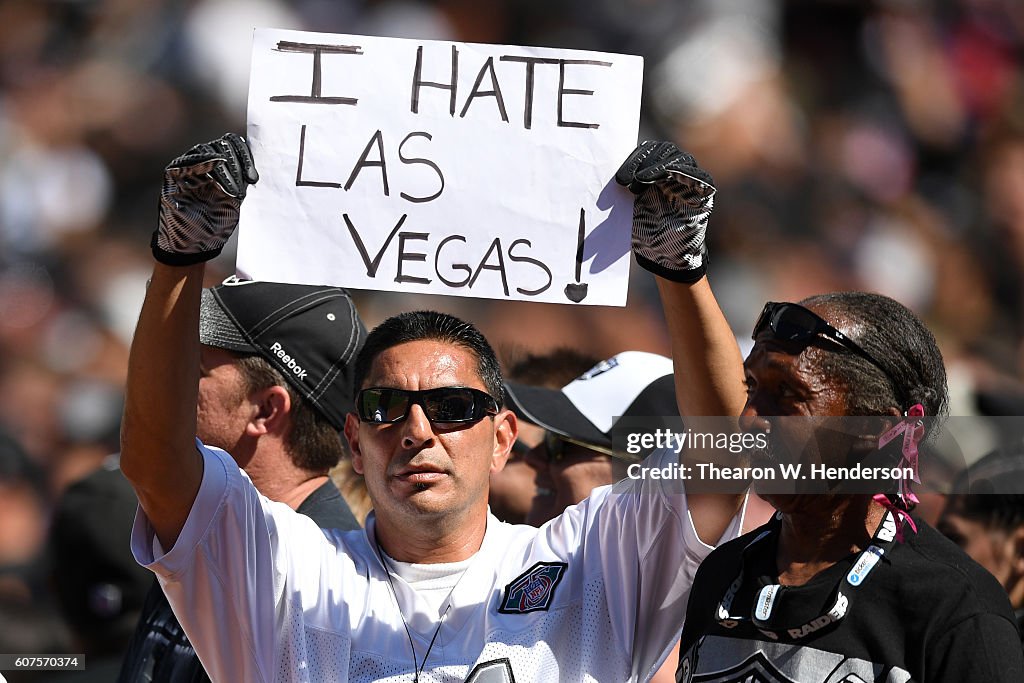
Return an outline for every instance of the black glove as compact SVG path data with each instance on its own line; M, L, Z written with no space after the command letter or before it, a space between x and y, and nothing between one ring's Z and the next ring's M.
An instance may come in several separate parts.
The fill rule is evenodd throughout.
M616 181L637 195L634 206L632 234L632 247L638 264L657 275L676 282L693 283L705 275L707 263L705 235L712 208L715 189L710 174L699 167L693 157L669 142L642 142L631 154L616 173Z
M152 237L151 246L155 258L165 264L183 266L210 260L219 254L238 223L240 206L248 185L257 181L259 177L254 165L251 152L245 140L236 134L229 132L219 139L198 145L171 162L165 170L160 202L158 226Z

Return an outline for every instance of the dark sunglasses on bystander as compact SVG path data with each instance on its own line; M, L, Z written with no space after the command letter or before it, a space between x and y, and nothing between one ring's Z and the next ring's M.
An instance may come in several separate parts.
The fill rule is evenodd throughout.
M609 449L598 445L585 443L571 438L560 435L551 431L545 431L544 438L544 449L550 462L560 462L566 455L566 450L567 446L575 446L584 449L588 449L598 454L614 457L621 457Z
M374 387L361 390L357 397L357 413L361 421L376 424L389 424L399 422L407 418L413 404L419 405L430 422L435 423L455 424L476 422L489 415L496 415L499 409L497 401L484 391L468 387L452 386L416 391L383 387Z

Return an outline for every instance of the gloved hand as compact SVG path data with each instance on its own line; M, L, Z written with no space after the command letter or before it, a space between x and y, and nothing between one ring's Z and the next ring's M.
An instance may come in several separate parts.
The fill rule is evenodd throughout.
M616 173L616 181L637 195L634 207L632 235L632 246L637 262L644 268L664 278L678 282L693 283L705 275L707 263L705 235L712 208L715 189L710 174L699 167L692 156L679 150L672 142L647 142L640 143Z
M171 162L165 170L160 202L158 226L152 237L151 245L154 256L160 262L171 265L188 265L210 260L218 255L238 223L240 206L249 185L259 179L247 142L237 134L227 133L219 139L198 145Z

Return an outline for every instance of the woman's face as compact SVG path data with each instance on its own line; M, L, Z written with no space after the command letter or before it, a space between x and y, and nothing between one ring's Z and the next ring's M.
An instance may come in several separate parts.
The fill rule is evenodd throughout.
M828 421L820 418L848 415L848 392L838 379L824 375L818 360L819 354L831 352L816 346L794 347L765 338L758 339L744 363L747 398L741 417L744 430L755 432L767 432L770 449L753 457L776 462L802 462L806 470L810 464L821 463L831 465L845 463L850 444L830 430L823 430ZM793 495L759 491L760 495L784 512L794 506L802 507L810 502L809 498L822 499L819 489L816 493ZM812 308L814 312L831 322L828 311Z

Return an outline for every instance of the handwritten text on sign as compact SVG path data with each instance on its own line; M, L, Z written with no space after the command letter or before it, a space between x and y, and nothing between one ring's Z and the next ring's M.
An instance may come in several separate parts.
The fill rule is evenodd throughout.
M355 288L553 302L619 305L625 304L632 197L613 182L614 172L636 144L643 60L638 57L564 50L380 38L262 29L255 32L250 88L248 134L261 178L243 204L238 260L238 272L257 279L341 285Z

